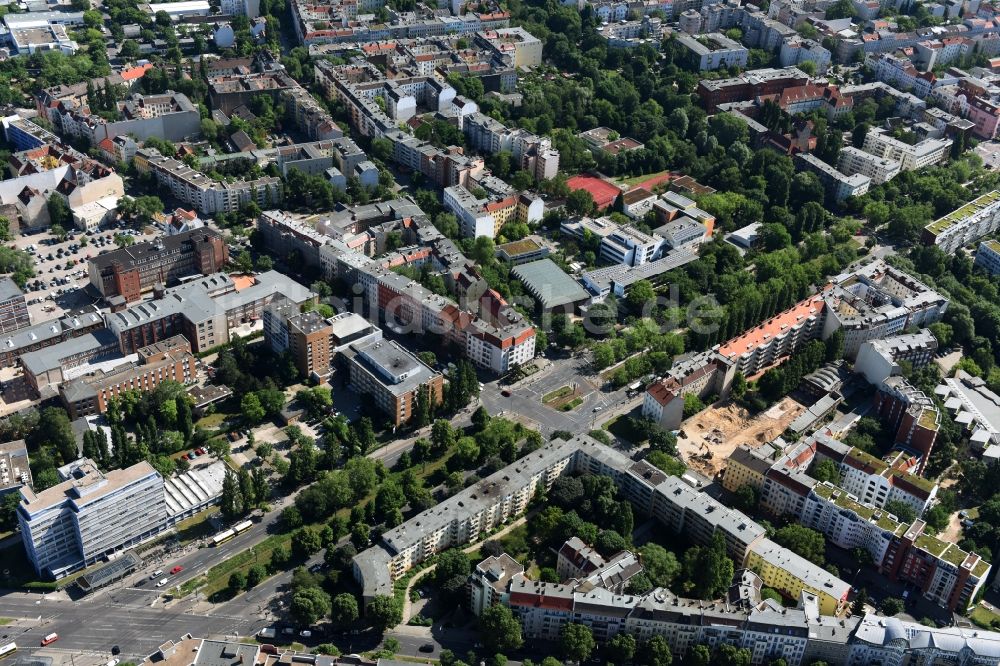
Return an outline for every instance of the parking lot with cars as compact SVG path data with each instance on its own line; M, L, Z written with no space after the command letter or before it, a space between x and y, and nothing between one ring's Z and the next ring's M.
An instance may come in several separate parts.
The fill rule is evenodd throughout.
M81 292L89 282L87 260L117 248L114 238L117 233L132 235L137 242L150 240L155 236L129 230L110 229L92 231L86 233L71 229L63 241L48 232L20 236L14 242L15 247L29 252L34 258L36 276L28 280L25 292L32 324L61 316L68 309L78 308L94 300Z

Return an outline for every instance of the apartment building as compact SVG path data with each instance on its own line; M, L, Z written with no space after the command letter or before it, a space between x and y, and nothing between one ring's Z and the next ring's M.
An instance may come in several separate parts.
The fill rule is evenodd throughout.
M719 349L719 353L735 364L737 370L746 376L752 376L778 362L783 358L794 353L808 342L819 337L823 332L825 304L819 296L804 300L757 326L723 344Z
M173 381L183 384L189 384L197 378L195 357L191 353L191 346L187 339L178 335L137 350L138 361L126 362L107 370L99 369L66 382L59 387L60 396L72 419L106 413L109 401L127 391L149 392L153 390L163 381Z
M534 67L540 65L542 60L542 42L521 27L505 28L476 33L474 44L488 50L498 60L508 57L512 58L512 63L515 68L528 67Z
M0 333L9 333L30 325L30 319L24 294L18 286L8 277L2 277L0 281Z
M902 362L908 363L913 369L918 369L931 361L938 348L937 341L928 329L922 329L916 333L899 335L867 341L861 344L855 361L854 370L865 377L868 382L877 386L890 377L902 374Z
M269 211L261 216L260 227L271 248L281 252L299 250L306 265L322 266L326 275L360 285L357 302L351 308L358 311L367 305L373 319L378 317L392 327L441 336L442 340L454 343L477 365L497 373L505 372L515 364L527 362L534 357L535 332L529 321L495 294L490 294L474 266L451 241L443 237L412 202L401 200L349 209L326 218L294 218L284 213ZM427 261L444 276L445 283L459 301L429 292L417 282L390 270L396 266L406 264L419 265ZM376 225L383 231L399 227L416 245L375 261L363 252L377 252L378 239L368 235Z
M458 217L463 237L475 238L481 236L495 238L506 223L513 222L533 223L541 220L544 212L544 202L539 198L525 193L519 194L511 193L499 198L478 198L462 185L454 185L443 189L443 205Z
M876 393L874 405L880 418L894 430L896 447L918 454L919 458L916 468L916 473L923 473L932 453L941 424L941 413L932 399L900 376L893 376L884 380Z
M68 336L59 342L55 342L30 352L23 353L20 357L20 363L24 370L24 377L28 384L40 398L45 399L57 396L59 386L68 379L74 369L85 364L108 360L115 357L118 351L114 336L106 329L102 327L80 335Z
M533 174L537 180L552 179L558 171L559 157L558 151L552 148L551 140L547 137L541 137L521 129L510 129L490 116L477 112L465 117L462 128L471 148L487 154L493 154L503 151L510 152L519 168L526 170Z
M676 42L687 51L687 56L700 71L711 71L724 68L745 68L750 50L720 33L710 33L702 35L695 36L684 34L675 37Z
M851 634L862 618L842 619L821 615L816 598L808 593L802 595L798 609L785 608L760 596L761 579L749 570L738 571L727 597L712 602L682 598L661 587L642 595L623 595L597 581L560 577L561 583L535 581L526 577L523 568L507 553L480 562L469 580L471 597L483 605L472 604L480 612L493 603L508 606L521 623L523 634L529 639L558 640L562 628L571 621L588 626L598 644L604 645L619 633L629 633L641 644L656 636L665 638L675 659L684 661L696 645L706 645L711 650L723 644L748 649L753 663L768 663L779 659L791 666L808 664L822 656L834 663L842 663L847 659L852 641ZM625 550L614 558L628 559L632 554Z
M994 240L981 241L976 252L974 265L992 275L1000 274L1000 241Z
M908 327L923 327L940 320L947 309L949 300L912 276L881 261L874 261L852 272L839 275L831 280L832 286L823 293L826 315L822 335L824 339L839 328L844 334L844 356L850 359L856 358L862 344L867 341L899 335Z
M772 449L733 452L725 478L735 474L730 486L759 483L762 475L761 507L774 515L787 516L823 533L834 544L845 549L864 548L881 572L893 579L905 580L918 586L926 598L946 608L964 611L984 582L991 566L979 557L925 534L924 523L918 520L911 525L904 524L883 508L890 501L901 501L911 506L919 515L934 503L938 485L917 475L919 461L906 451L919 449L912 445L887 456L887 462L848 446L820 432L788 447L772 463ZM837 467L841 479L837 486L811 478L806 472L814 462L830 459ZM781 570L770 575L758 570L767 585L787 584L796 566L784 561ZM782 561L782 556L767 553L765 547L756 555L748 555L748 565L756 570L769 562ZM761 473L765 462L771 462L770 468ZM881 410L880 399L876 397L876 406Z
M91 285L108 300L119 295L126 303L138 300L144 292L151 290L156 284L167 285L190 275L208 275L221 271L228 261L228 248L223 238L215 231L205 227L184 233L164 236L152 241L143 242L98 255L88 261L88 271Z
M22 486L33 487L33 484L27 447L24 439L0 443L0 497L17 490Z
M83 459L59 469L60 483L37 493L26 487L20 488L21 500L17 510L22 539L29 560L38 575L58 578L143 541L159 531L167 518L162 476L147 462L141 462L126 469L101 472L90 459Z
M717 534L723 535L728 553L740 567L755 553L768 564L754 562L768 571L768 580L793 599L808 590L817 597L820 609L841 609L851 586L763 537L764 529L746 516L697 491L675 477L669 477L647 463L635 461L582 435L572 440L549 444L384 534L379 544L354 557L354 572L367 602L379 594L391 594L392 582L414 566L442 550L472 542L508 518L522 513L538 488L548 488L562 473L589 473L608 475L639 514L655 517L670 531L681 533L696 544L709 544ZM552 599L564 611L572 607ZM791 574L783 574L782 564L789 566ZM512 592L510 601L512 606L519 602Z
M820 613L827 615L839 615L846 605L851 591L850 584L793 552L766 538L762 538L751 546L745 560L746 566L755 572L766 586L774 588L787 597L796 598L805 593L815 596Z
M217 181L173 158L163 156L154 148L140 148L136 152L133 162L138 172L143 174L152 173L160 186L164 187L181 202L196 209L200 213L209 215L221 212L229 213L238 211L242 206L253 201L264 209L281 200L282 194L280 178L266 176L253 180Z
M47 118L62 136L84 139L94 146L120 135L128 135L139 141L155 136L171 141L179 141L200 136L200 115L198 110L186 95L172 91L167 91L161 94L147 95L135 93L115 104L117 118L113 121L91 112L87 99L82 103L75 99L66 99L47 109Z
M909 59L888 53L880 53L867 56L866 62L871 68L876 80L883 82L899 90L911 92L921 99L927 97L935 85L936 77L929 67L925 72L919 72Z
M443 399L443 376L425 364L413 354L394 341L377 340L373 342L351 345L349 356L351 384L356 391L371 398L379 409L388 416L393 426L398 426L409 421L419 407L420 393L425 391L430 405L440 404Z
M956 545L936 538L925 531L926 524L919 520L908 526L899 522L892 514L862 504L846 491L825 482L817 485L807 499L805 512L800 518L803 524L823 532L834 543L844 548L862 548L867 551L881 571L892 578L917 585L925 598L949 610L964 613L972 604L985 583L991 566L977 554L964 551Z
M752 100L757 97L779 94L787 88L809 84L810 77L804 72L795 67L787 67L779 69L767 68L747 71L737 77L711 80L703 79L699 81L697 92L708 113L713 115L718 109L719 105Z
M117 341L121 354L130 354L143 347L176 335L182 335L188 339L195 354L230 341L230 329L263 317L265 307L280 295L299 306L315 300L315 295L305 287L276 271L269 271L249 279L241 279L238 283L226 274L218 273L171 288L166 289L162 297L138 304L107 315L107 327Z
M333 341L333 326L317 312L311 311L293 315L287 319L289 349L301 374L307 377L323 378L328 375L332 366L333 356L331 345Z
M524 568L512 557L505 552L497 556L492 556L477 564L469 580L469 607L478 618L489 607L503 603L505 598L509 596L507 590L508 584L515 576L524 572Z
M695 394L701 398L713 393L722 397L727 395L736 372L735 366L731 360L721 354L709 351L691 354L676 358L674 363L664 379L647 386L642 408L642 416L657 423L666 430L678 430L683 419L683 397L688 394Z
M764 486L766 476L784 449L784 440L779 438L773 443L768 443L758 447L752 447L747 444L743 444L736 448L727 460L722 481L723 487L730 492L735 493L744 485L748 485L760 491Z
M845 175L833 167L812 154L799 152L794 156L798 166L815 174L824 186L829 196L839 203L852 196L861 196L867 192L871 183L871 179L859 173L851 175Z
M976 450L984 450L984 455L992 459L998 455L996 447L1000 445L1000 397L988 387L983 379L969 374L962 370L958 370L953 377L944 379L935 389L935 393L944 403L950 417L963 428L970 438L970 443Z
M901 163L871 154L852 146L842 147L838 160L837 169L848 176L859 174L868 178L876 185L887 182L896 176L901 171Z
M908 171L944 162L949 158L953 140L928 138L911 145L893 137L885 130L881 128L873 128L866 134L863 146L864 151L882 158L901 163L901 170Z
M383 534L377 545L357 555L353 561L354 574L362 588L362 596L366 604L378 595L391 594L392 583L413 567L435 554L454 546L462 545L478 539L482 533L488 532L508 519L523 513L539 487L549 488L554 480L572 466L577 448L570 443L548 445L511 465L491 475Z
M1000 190L994 190L971 201L945 216L927 225L922 232L921 241L926 245L935 245L948 254L952 254L962 247L978 240L1000 229Z

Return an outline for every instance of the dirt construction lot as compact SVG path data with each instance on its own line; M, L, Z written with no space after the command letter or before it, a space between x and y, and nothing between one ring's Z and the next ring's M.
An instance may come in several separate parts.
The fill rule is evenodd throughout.
M723 469L730 454L740 445L745 443L755 447L779 437L787 426L805 410L806 406L787 396L767 410L753 417L744 409L732 403L717 404L692 417L683 423L678 441L678 450L685 464L709 478L713 478Z

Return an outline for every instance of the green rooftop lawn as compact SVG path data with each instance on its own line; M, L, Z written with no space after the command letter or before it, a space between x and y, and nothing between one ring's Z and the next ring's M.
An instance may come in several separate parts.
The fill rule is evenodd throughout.
M1000 199L1000 190L995 190L977 198L945 216L927 225L927 229L933 233L937 234L946 229L953 224L973 214L979 210L995 202Z

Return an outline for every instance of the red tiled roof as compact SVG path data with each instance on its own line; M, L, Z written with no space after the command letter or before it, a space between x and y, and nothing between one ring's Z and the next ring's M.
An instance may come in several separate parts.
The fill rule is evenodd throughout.
M135 67L121 72L120 76L126 81L130 81L142 78L149 70L153 68L153 63L147 63L147 64Z
M822 313L825 306L824 301L817 295L804 300L760 325L729 341L721 347L720 352L723 356L733 358L748 352L784 333L810 316Z

